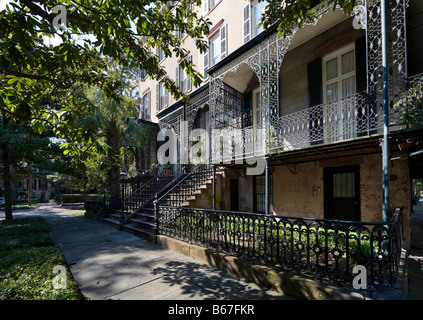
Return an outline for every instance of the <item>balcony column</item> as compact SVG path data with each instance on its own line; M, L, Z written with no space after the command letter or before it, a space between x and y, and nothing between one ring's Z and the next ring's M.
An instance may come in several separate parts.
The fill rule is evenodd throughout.
M389 196L390 188L389 182L390 174L389 166L390 156L389 129L389 106L388 101L389 97L388 84L388 64L387 41L387 9L388 11L386 0L381 0L381 27L382 49L382 61L383 83L383 107L384 119L382 151L383 188L383 221L386 222L389 220L389 212L390 200Z
M267 156L265 158L265 214L268 215L270 214L270 158L271 157Z
M212 197L213 210L216 210L216 165L212 164L213 174L213 199Z

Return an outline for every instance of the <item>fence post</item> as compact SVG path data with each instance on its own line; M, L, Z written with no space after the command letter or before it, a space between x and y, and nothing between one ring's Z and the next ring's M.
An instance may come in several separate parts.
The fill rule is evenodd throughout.
M125 181L126 180L122 179L121 191L120 208L121 206L120 224L122 224L126 217L125 216Z

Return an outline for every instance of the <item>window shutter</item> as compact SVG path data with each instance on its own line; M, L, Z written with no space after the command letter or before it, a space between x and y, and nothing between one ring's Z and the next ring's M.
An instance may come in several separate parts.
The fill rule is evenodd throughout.
M207 71L209 67L209 51L207 48L206 51L204 53L204 79L207 79L208 78L208 74Z
M150 90L147 94L147 102L145 108L146 112L145 110L146 115L145 119L148 120L151 118L151 93Z
M320 58L313 61L308 64L308 89L309 107L317 106L323 103L322 80L322 59ZM322 142L321 140L315 140L323 136L323 122L322 115L317 118L315 112L310 112L309 127L309 134L311 142L311 145L318 144Z
M222 60L226 57L227 53L227 24L225 25L223 25L220 30L221 48L221 60Z
M366 37L363 37L355 41L356 66L356 88L357 92L359 92L367 90L367 77L366 64L367 66L366 57Z
M204 0L202 1L203 7L203 13L204 15L208 13L208 0Z
M160 110L160 84L157 84L156 87L156 112L159 112Z
M176 85L180 87L181 91L183 91L182 85L182 81L180 79L180 73L181 67L179 66L177 67L176 68Z
M250 39L251 32L250 15L250 3L246 5L243 10L243 21L244 39L244 43L248 42Z
M188 92L191 91L192 87L192 85L191 78L189 77L187 77L187 82L186 84L187 88L186 88ZM192 59L192 55L188 57L189 62L192 63L193 57Z
M321 104L323 102L322 95L322 59L320 58L313 61L308 64L308 81L309 101L309 107Z
M142 97L140 100L140 111L141 119L145 119L145 97Z

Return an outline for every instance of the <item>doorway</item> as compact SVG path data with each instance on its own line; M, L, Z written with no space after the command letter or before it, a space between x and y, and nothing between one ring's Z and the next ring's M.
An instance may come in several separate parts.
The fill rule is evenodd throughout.
M359 165L355 165L353 166L349 166L326 168L324 170L324 213L325 219L330 219L352 221L361 221L360 196L360 186Z
M238 203L238 180L236 179L230 179L230 211L237 211L239 210Z

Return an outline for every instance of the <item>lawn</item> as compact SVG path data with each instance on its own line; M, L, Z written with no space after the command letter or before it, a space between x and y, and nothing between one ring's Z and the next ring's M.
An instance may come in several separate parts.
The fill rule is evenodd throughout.
M55 247L49 231L49 227L45 220L41 218L34 217L32 218L19 218L12 221L0 221L0 300L78 300L80 297L77 286L67 270L66 277L54 270L55 266L61 266L65 264L64 260L59 250ZM61 283L61 288L55 289L54 283ZM59 280L65 278L66 282Z

